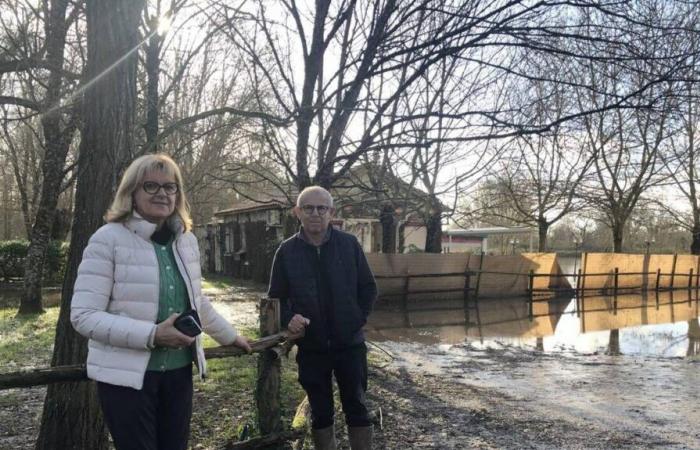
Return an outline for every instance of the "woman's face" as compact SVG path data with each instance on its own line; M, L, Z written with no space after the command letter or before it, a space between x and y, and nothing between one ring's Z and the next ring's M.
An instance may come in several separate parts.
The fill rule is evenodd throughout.
M160 226L171 216L175 209L175 203L179 194L179 189L173 176L157 170L146 172L142 181L134 193L135 210L145 219Z

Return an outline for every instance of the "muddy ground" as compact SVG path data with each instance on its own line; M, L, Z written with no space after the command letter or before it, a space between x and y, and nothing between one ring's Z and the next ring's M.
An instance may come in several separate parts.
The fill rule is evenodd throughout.
M406 343L382 342L370 344L371 361L369 397L373 408L382 410L382 426L376 430L375 449L403 449L534 448L538 449L581 448L700 448L698 397L698 361L685 359L616 357L594 354L549 354L507 347L484 350L464 345L425 345ZM0 406L0 449L31 449L37 430L45 388L35 388L21 391L4 392ZM254 323L257 316L254 299L258 294L254 288L233 292L212 292L220 309L239 325ZM217 398L204 396L195 400L206 404L207 409L217 410ZM341 448L348 448L340 425ZM250 405L240 405L240 410L250 410ZM193 441L192 448L204 448ZM220 407L238 408L230 403ZM237 297L235 304L230 303L231 296Z

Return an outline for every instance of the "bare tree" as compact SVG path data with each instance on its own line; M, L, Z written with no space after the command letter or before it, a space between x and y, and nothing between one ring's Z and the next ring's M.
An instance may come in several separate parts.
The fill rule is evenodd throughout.
M135 125L136 85L136 51L140 43L138 27L143 6L143 0L90 0L86 2L87 24L87 83L83 101L85 124L83 129L78 166L75 214L67 269L63 286L60 315L57 324L52 366L84 363L87 352L86 340L74 331L69 320L71 299L78 266L89 238L103 222L102 217L116 188L120 173L133 155L133 136ZM93 383L75 382L49 385L44 405L41 428L36 445L37 449L71 448L80 449L96 449L107 448L108 443Z
M593 161L593 155L583 150L580 143L574 137L577 131L563 123L552 127L549 131L532 135L525 135L514 138L508 149L490 173L502 190L502 196L492 196L491 200L508 203L509 208L501 208L484 205L485 217L497 217L502 213L516 213L503 217L512 223L531 226L538 229L538 250L544 252L547 248L547 234L551 226L573 211L578 210L582 207L577 191L579 186L586 176ZM566 104L567 92L562 84L551 84L538 81L529 81L523 85L514 101L520 102L522 96L529 97L524 103L533 107L527 109L534 123L541 125L556 122L570 107Z
M554 127L592 113L639 106L638 95L646 93L677 72L676 64L685 55L642 52L636 44L641 30L648 29L650 33L683 29L684 25L645 22L645 4L593 3L564 4L544 1L526 5L520 2L436 2L428 0L411 4L393 0L364 3L325 0L310 4L282 1L277 4L260 1L234 7L221 2L212 8L211 18L225 30L231 41L245 56L247 78L256 91L255 117L260 120L260 135L277 170L259 174L271 184L288 190L290 182L297 190L311 184L333 187L365 154L386 155L385 148L403 148L418 155L420 148L428 149L417 160L435 167L436 156L455 143L475 142L551 131ZM550 122L533 123L503 102L505 78L540 79L542 75L528 73L527 66L517 65L515 49L526 48L540 58L571 59L579 68L590 62L620 72L630 69L630 61L639 60L639 65L658 63L665 68L647 72L638 82L602 83L597 79L571 79L568 73L551 72L544 79L551 84L563 83L578 88L582 96L608 96L604 105L589 101L573 104ZM464 87L476 94L457 106L443 99L443 108L425 109L401 103L421 91L416 86L440 72L441 64L453 82L461 70L469 70L476 74ZM438 178L435 173L415 179L423 186L433 186ZM416 133L421 126L432 130L421 138ZM655 37L660 47L668 35ZM592 15L599 21L580 21Z
M51 237L51 230L54 220L57 202L61 191L61 186L66 174L65 163L78 123L77 110L69 106L65 116L61 102L65 80L63 72L66 35L72 20L68 14L69 0L50 0L49 15L46 30L46 60L50 68L45 97L41 110L41 118L45 151L42 163L42 179L41 192L30 238L30 243L25 261L24 280L24 289L19 309L19 314L35 313L43 311L41 300L41 290L43 271L46 253Z
M24 14L20 14L21 8L15 4L14 14L16 30L3 26L5 38L13 50L4 62L2 73L14 75L14 80L23 88L20 93L15 89L10 91L13 95L2 96L0 103L12 105L40 114L42 150L41 173L35 180L39 195L30 218L28 206L24 207L27 222L32 224L29 234L30 244L25 262L24 279L24 289L19 309L19 314L42 312L41 287L45 256L50 239L58 199L66 173L65 163L77 126L76 110L60 103L66 85L71 85L68 70L64 69L66 58L66 38L69 28L79 15L79 8L71 5L70 0L52 0L44 3L43 9L35 9L29 4L25 5ZM18 154L24 150L9 142L14 161L20 160ZM12 139L8 130L7 115L3 126L6 140ZM26 190L23 194L23 205L29 205ZM43 35L35 28L38 24L44 24ZM32 131L30 119L25 119L26 125ZM22 175L16 170L18 181ZM26 18L27 22L19 18Z
M645 24L632 27L630 33L637 36L635 47L639 57L625 66L616 67L592 62L578 72L593 88L579 93L578 100L582 108L599 108L601 112L588 115L581 120L586 137L586 146L593 159L593 171L596 183L585 183L585 195L604 216L605 223L610 227L613 239L613 252L622 252L625 225L645 193L660 182L660 154L671 133L667 126L674 103L672 94L674 87L673 79L669 77L667 53L673 52L674 46L667 46L672 35L670 30L662 26L650 26ZM626 108L604 111L609 104L616 101L615 96L603 93L631 89L641 91ZM651 21L664 22L678 12L655 9L659 5L654 5L646 13ZM662 82L651 82L666 79Z
M700 161L699 153L700 149L700 84L697 80L700 73L700 39L694 35L688 35L687 44L692 53L689 59L689 67L686 79L675 84L677 88L674 93L676 100L676 105L669 121L669 127L675 130L670 139L670 144L661 155L664 168L671 180L671 185L677 189L687 201L687 208L680 208L672 203L664 202L659 202L660 207L675 218L681 226L691 233L691 239L690 250L692 254L700 254L700 180L698 176Z

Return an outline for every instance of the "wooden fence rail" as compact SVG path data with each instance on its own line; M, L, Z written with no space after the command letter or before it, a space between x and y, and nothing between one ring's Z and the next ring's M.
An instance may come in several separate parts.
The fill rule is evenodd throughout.
M8 373L0 373L0 390L49 384L61 382L74 382L87 380L86 365L80 365L60 366L19 371ZM264 337L250 343L254 353L260 353L286 342L287 336L286 331L272 335ZM230 346L221 346L205 349L205 355L207 359L241 356L247 354L241 348Z
M256 382L256 402L258 410L258 428L262 436L242 442L227 442L223 448L232 449L255 448L272 448L281 441L299 437L303 432L299 430L283 431L281 418L280 391L281 369L280 356L287 353L293 344L288 338L288 333L280 330L279 300L264 298L260 300L260 324L261 338L250 343L253 351L258 354L258 376ZM0 373L0 390L29 387L62 382L77 382L87 380L86 365L70 365L19 371L10 373ZM242 356L247 354L244 350L230 345L204 349L207 359Z

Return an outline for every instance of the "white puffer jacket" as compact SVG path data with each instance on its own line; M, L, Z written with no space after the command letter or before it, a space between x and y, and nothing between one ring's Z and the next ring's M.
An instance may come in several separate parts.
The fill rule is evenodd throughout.
M89 339L87 363L88 378L111 384L141 389L150 354L148 346L149 338L155 331L159 300L159 267L154 245L149 239L157 226L136 215L124 223L109 223L98 229L90 239L79 267L71 305L71 321L76 331ZM184 227L179 219L171 219L168 224L176 234L173 249L178 268L186 284L191 306L197 310L205 332L222 345L232 344L237 335L236 329L216 312L207 298L201 294L200 254L195 236L189 232L183 233ZM202 334L196 337L196 361L201 378L207 373L202 342Z

